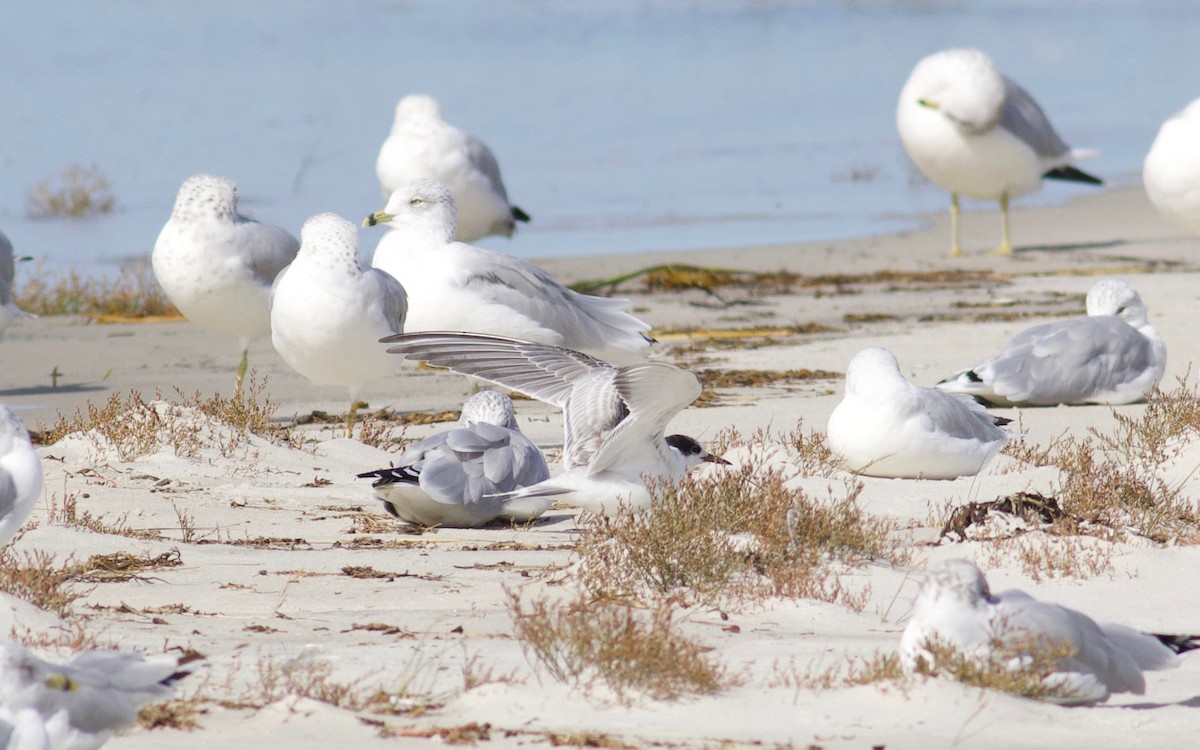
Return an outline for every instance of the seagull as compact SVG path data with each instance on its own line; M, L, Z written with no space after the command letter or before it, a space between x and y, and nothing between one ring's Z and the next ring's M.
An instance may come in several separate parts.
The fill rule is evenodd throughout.
M539 449L519 431L511 398L492 389L474 393L464 404L457 429L438 433L408 447L393 467L359 474L359 478L374 478L375 495L390 515L414 525L477 528L499 518L523 523L535 519L548 509L552 500L546 497L510 498L503 494L545 481L550 476L547 464Z
M204 328L238 336L243 355L237 369L237 384L240 389L248 364L248 348L251 340L270 333L269 290L277 274L296 257L298 241L284 229L262 224L238 213L238 191L233 181L221 176L199 174L188 178L179 189L171 216L159 234L152 255L152 265L156 278L171 301L188 320Z
M1166 346L1148 320L1146 308L1136 290L1124 280L1104 279L1093 286L1086 297L1087 316L1039 325L1018 333L996 356L939 382L936 387L946 391L966 394L990 406L1040 406L1095 403L1117 405L1143 401L1163 377L1166 361Z
M279 273L270 292L270 317L272 342L284 361L316 385L345 385L350 391L351 404L347 417L347 435L352 430L357 413L359 392L364 384L395 371L395 362L378 342L382 337L402 332L407 306L406 290L389 273L363 265L358 258L358 230L352 223L330 212L310 217L302 227L300 249L294 261Z
M1162 125L1145 159L1143 167L1143 181L1148 196L1158 211L1179 225L1194 233L1200 234L1200 99L1196 99Z
M22 423L8 407L0 404L0 548L9 544L27 519L42 491L43 477L41 462Z
M727 461L705 451L695 439L680 435L664 436L666 423L701 394L701 386L694 374L666 363L648 362L620 368L585 354L558 346L478 334L435 332L394 336L383 340L393 345L388 351L497 384L562 409L564 425L563 474L522 489L503 494L509 498L547 498L571 504L598 515L615 513L618 509L645 510L652 504L645 477L671 481L679 480L689 468L705 462L728 465Z
M177 682L191 673L184 665L200 657L194 654L182 657L161 656L148 659L135 652L103 651L80 652L61 666L44 661L13 641L0 638L0 705L28 725L29 709L38 711L53 742L45 747L81 749L100 747L113 733L133 724L141 707L149 703L171 697Z
M69 733L65 715L58 717L51 727L36 709L26 708L14 711L0 704L0 748L7 750L57 750L66 745ZM51 738L51 731L55 736Z
M912 616L900 639L900 659L908 670L934 671L940 666L930 648L933 642L953 648L960 656L982 667L995 662L1014 672L1034 666L1036 648L1069 648L1073 653L1057 661L1056 670L1043 676L1042 685L1049 690L1045 700L1068 704L1101 703L1113 693L1145 693L1144 671L1178 667L1178 655L1200 647L1198 637L1148 634L1118 624L1098 623L1077 610L1037 600L1021 591L1012 590L992 595L985 577L975 564L965 559L949 559L932 567L917 593Z
M897 124L905 150L928 179L951 192L952 256L962 255L959 239L959 194L980 200L999 200L1002 215L1003 239L996 253L1010 256L1013 251L1009 231L1009 199L1040 189L1043 177L1100 185L1103 181L1071 165L1090 153L1071 149L1055 131L1038 104L1026 90L1000 73L987 55L977 49L951 49L927 56L917 64L901 92L897 112Z
M433 97L423 94L411 94L401 99L397 105L391 133L382 146L377 159L376 170L385 199L404 183L417 178L433 178L450 188L459 207L457 240L471 242L489 235L513 236L516 221L527 222L531 219L523 210L509 203L496 158L488 147L476 138L445 122L441 117L439 104Z
M407 331L470 331L510 337L581 350L611 359L628 358L630 353L640 354L650 344L649 326L629 313L630 302L579 294L557 283L542 269L525 260L454 241L455 201L446 187L428 178L407 182L393 193L384 210L371 214L363 225L386 224L391 230L378 242L371 264L392 274L404 284L411 297Z
M12 242L0 231L0 337L15 318L24 317L35 317L16 306L12 299L12 288L15 275L15 269Z
M896 358L885 348L868 348L857 353L849 363L846 374L845 396L828 419L827 442L831 450L840 456L849 470L868 476L943 479L975 475L993 459L1001 446L1014 435L1001 427L1011 421L990 414L971 399L912 384L902 375Z

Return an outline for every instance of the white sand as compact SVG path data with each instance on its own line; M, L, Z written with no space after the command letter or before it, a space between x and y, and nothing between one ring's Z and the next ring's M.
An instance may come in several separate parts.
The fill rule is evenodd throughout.
M1186 657L1181 669L1148 675L1146 696L1117 696L1102 707L1069 709L939 681L918 681L907 693L873 686L819 692L768 686L777 665L817 671L848 656L895 650L920 570L931 560L960 555L981 560L995 589L1017 586L1088 613L1156 632L1200 631L1200 602L1190 595L1200 550L1129 542L1115 546L1112 575L1032 583L1011 555L994 564L982 542L916 548L911 570L872 564L845 577L844 584L871 589L863 612L815 601L781 600L741 613L688 610L684 628L744 680L714 697L618 706L535 674L512 635L502 587L535 594L552 580L537 573L570 562L576 514L557 510L532 529L443 530L415 537L390 524L383 533L354 533L364 517L384 518L356 473L388 464L387 453L335 435L336 426L322 429L315 449L296 450L257 440L225 457L210 445L195 459L178 458L168 449L127 463L81 439L42 448L47 489L17 550L45 550L61 558L122 551L156 555L178 548L183 565L151 571L145 581L95 584L74 606L75 619L104 642L153 651L186 644L209 655L208 668L188 681L206 696L238 702L262 662L328 665L335 678L434 695L441 707L418 716L357 714L310 700L288 699L259 710L209 702L196 732L134 730L110 743L111 748L298 748L411 746L416 739L381 738L362 716L408 734L473 722L492 724L490 747L547 744L549 733L594 732L635 745L704 746L758 742L860 748L1133 746L1180 746L1200 731L1200 655ZM1194 320L1200 307L1199 244L1155 215L1140 190L1110 192L1060 208L1020 211L1013 218L1016 239L1041 246L1006 260L969 251L993 242L999 220L991 211L964 217L965 259L944 259L948 233L943 216L929 231L835 243L676 254L669 260L732 268L854 274L884 270L967 269L1003 273L1010 284L855 285L856 295L805 290L724 308L697 307L703 292L634 296L638 314L659 328L692 324L723 328L821 323L839 331L780 338L770 346L712 351L710 367L843 370L851 355L867 345L891 348L910 380L925 386L994 352L1016 331L1038 322L1082 312L1082 296L1100 273L1120 274L1136 285L1169 349L1167 385L1189 370L1200 346ZM0 344L5 363L0 396L32 425L119 391L231 391L234 364L232 341L185 324L97 325L76 318L19 321ZM1002 458L979 477L945 482L863 479L865 508L906 522L915 540L933 539L929 509L1029 489L1049 489L1055 473ZM726 392L718 407L685 410L671 429L709 439L724 426L821 429L839 397L839 381L816 381ZM363 392L373 409L454 410L471 387L464 378L409 367ZM344 389L312 387L284 365L264 338L252 346L250 359L284 418L316 409L344 410ZM1106 406L1008 411L1035 442L1115 425ZM131 539L48 523L51 505L61 506L65 493L77 493L79 511L163 532L165 542ZM607 276L647 265L643 256L547 262L563 280ZM558 416L543 404L518 402L521 427L544 448L561 442ZM59 618L17 601L7 618L36 633L60 628ZM462 692L462 665L471 658L497 675L516 674L519 684L492 683ZM974 324L967 303L1036 317ZM1190 497L1200 496L1200 480L1185 476L1200 460L1193 449L1178 464ZM371 566L396 577L360 579L341 574L344 566ZM266 548L228 543L259 537L303 539ZM847 325L847 313L886 313L896 318ZM802 479L802 485L822 493L830 480ZM191 542L182 541L181 515L195 528ZM391 547L348 547L365 536ZM53 368L63 373L58 390L48 387ZM394 631L364 629L382 622Z

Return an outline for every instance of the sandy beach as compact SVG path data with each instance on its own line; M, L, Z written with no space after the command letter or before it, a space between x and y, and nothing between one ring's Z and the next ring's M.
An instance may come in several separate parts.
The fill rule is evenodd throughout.
M858 481L864 511L895 522L893 536L910 555L907 564L872 563L841 572L841 584L864 597L860 608L808 599L770 598L748 606L690 607L677 613L679 627L735 678L713 695L621 702L601 690L560 683L533 664L514 637L506 590L531 598L571 586L578 511L556 508L529 528L439 529L417 535L386 516L356 473L389 465L390 452L344 437L337 423L294 428L306 441L290 446L256 435L237 443L220 424L201 424L186 456L167 444L125 461L113 446L81 434L41 447L46 491L11 554L49 553L57 564L120 551L161 562L128 579L98 576L68 584L79 596L62 616L5 596L0 626L60 657L80 631L102 644L157 653L174 646L195 649L208 658L179 694L200 700L195 730L133 728L107 745L119 749L413 747L473 740L484 746L925 748L929 747L1179 747L1200 730L1200 656L1186 657L1178 670L1148 673L1146 695L1118 695L1096 708L1066 708L937 679L824 688L790 685L780 674L820 672L837 664L895 650L921 573L931 561L963 556L980 562L995 589L1022 588L1094 616L1154 632L1200 632L1200 608L1185 583L1200 566L1200 548L1128 537L1116 542L1032 532L1006 542L937 540L946 508L1023 491L1053 493L1058 471L1003 456L978 476L948 482L798 475L793 480L816 498ZM921 231L845 241L710 251L545 260L542 265L562 281L608 278L662 262L801 276L786 292L774 286L649 291L637 280L619 287L663 343L654 356L700 371L843 371L852 354L869 345L889 348L911 381L926 386L997 351L1013 334L1036 323L1083 314L1083 296L1100 275L1122 276L1136 287L1169 351L1165 390L1194 369L1200 340L1192 326L1200 300L1200 241L1165 222L1138 188L1108 191L1063 206L1013 211L1014 258L985 253L1000 237L994 209L964 215L964 258L948 258L948 216L939 214ZM35 430L130 391L180 404L186 395L232 392L237 343L184 322L102 324L73 316L18 321L0 343L0 397ZM753 387L722 387L672 421L671 429L709 442L724 430L822 431L842 389L841 378L778 379ZM408 365L362 391L371 411L436 412L456 410L473 386L465 378ZM345 413L345 389L310 386L261 339L250 349L250 364L281 425L315 411ZM1090 406L1005 410L1033 445L1117 428L1112 408ZM390 692L392 711L339 707L287 688L278 675ZM521 429L555 457L562 440L558 412L536 401L517 402ZM1020 544L1097 561L1098 573L1060 576L1050 564L1035 583L1021 560ZM1185 445L1163 477L1194 501L1200 494L1200 445ZM85 513L109 526L146 534L98 532L77 521ZM405 438L419 438L445 425L408 427ZM740 449L732 462L758 461L763 454ZM1145 406L1124 406L1117 412L1136 417Z

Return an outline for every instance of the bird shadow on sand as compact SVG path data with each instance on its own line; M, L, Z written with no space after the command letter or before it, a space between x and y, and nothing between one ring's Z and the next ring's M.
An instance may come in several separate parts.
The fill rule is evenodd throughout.
M62 394L83 393L109 390L106 386L94 384L76 384L77 385L43 386L34 386L0 390L0 398L44 395L58 393Z
M1108 240L1110 241L1068 243L1020 246L1015 249L1017 254L1041 252L1051 253L1058 252L1067 252L1087 250L1108 250L1129 244L1127 240Z
M1144 710L1166 708L1171 707L1200 708L1200 695L1197 695L1181 701L1160 703L1150 702L1120 705L1105 705L1093 707L1100 708Z

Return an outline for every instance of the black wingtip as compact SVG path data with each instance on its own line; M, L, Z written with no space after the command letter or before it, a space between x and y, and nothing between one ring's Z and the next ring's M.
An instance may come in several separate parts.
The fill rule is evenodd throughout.
M1049 170L1043 174L1043 178L1078 182L1095 185L1103 185L1103 180L1076 168L1072 166L1068 165Z
M1193 650L1200 649L1200 636L1193 635L1159 634L1151 633L1147 635L1150 635L1177 654L1182 654Z
M516 206L512 206L511 211L513 220L527 223L531 221L531 217L523 210Z

